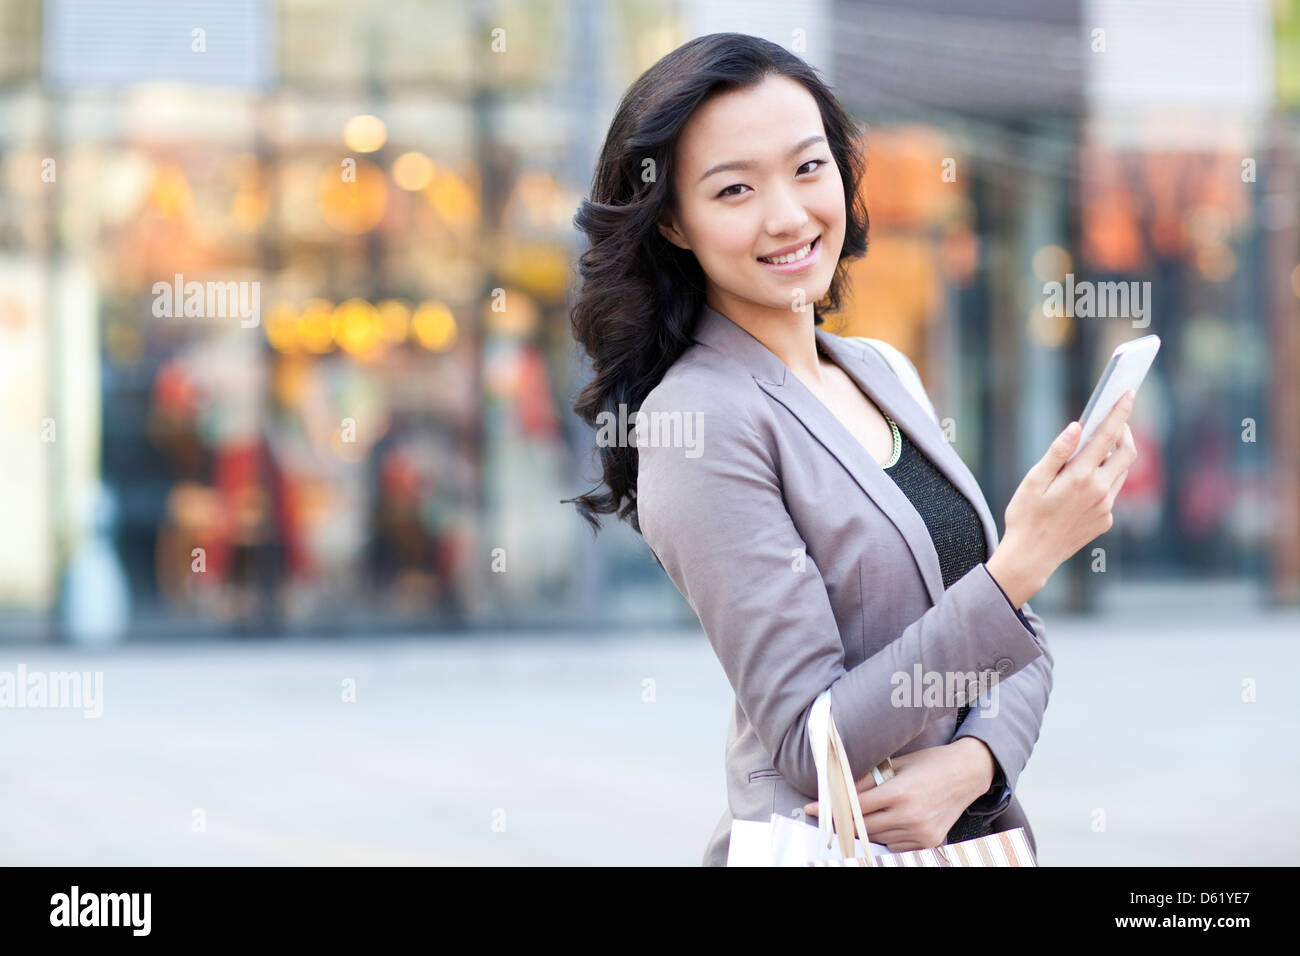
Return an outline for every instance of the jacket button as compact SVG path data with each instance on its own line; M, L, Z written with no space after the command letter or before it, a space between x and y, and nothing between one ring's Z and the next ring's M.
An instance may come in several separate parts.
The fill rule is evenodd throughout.
M1002 658L996 662L995 667L999 675L1004 676L1010 672L1014 666L1014 664L1012 660L1008 658Z

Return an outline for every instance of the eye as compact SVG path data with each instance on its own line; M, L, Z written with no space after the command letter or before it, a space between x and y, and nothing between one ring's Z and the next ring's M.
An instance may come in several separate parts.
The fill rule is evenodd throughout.
M742 184L734 184L722 190L715 198L728 198L744 194L737 192L732 192L732 190L750 188ZM810 165L816 164L813 169L808 170L806 174L811 174L823 166L827 165L830 161L822 159L814 159L806 162L800 166L796 173L797 176L799 171Z

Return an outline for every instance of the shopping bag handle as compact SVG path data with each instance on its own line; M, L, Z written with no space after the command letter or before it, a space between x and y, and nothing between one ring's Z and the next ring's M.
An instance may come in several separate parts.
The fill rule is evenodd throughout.
M833 839L837 839L843 859L857 856L854 849L855 829L865 852L870 857L869 842L856 785L843 743L832 717L830 693L828 689L817 697L810 711L808 726L817 771L819 828L825 840L825 847L830 848Z

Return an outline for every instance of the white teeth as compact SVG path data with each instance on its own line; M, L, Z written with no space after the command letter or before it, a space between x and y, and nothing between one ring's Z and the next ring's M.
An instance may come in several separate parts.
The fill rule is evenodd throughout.
M793 253L773 258L768 258L760 257L760 261L775 264L786 264L801 260L809 255L815 239L800 249Z

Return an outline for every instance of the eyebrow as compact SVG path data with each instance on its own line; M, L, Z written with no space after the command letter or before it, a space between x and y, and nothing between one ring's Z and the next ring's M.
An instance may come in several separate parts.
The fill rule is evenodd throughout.
M699 182L703 181L716 173L734 169L752 169L756 164L750 160L739 160L720 163L711 167L700 177ZM813 135L801 141L792 148L786 156L790 158L817 142L825 142L825 137L821 135Z

